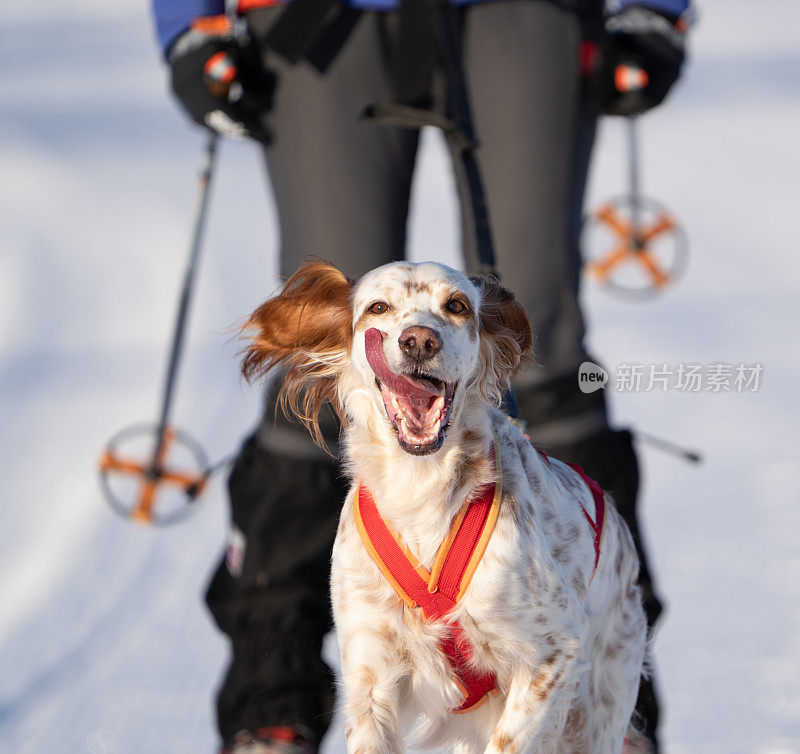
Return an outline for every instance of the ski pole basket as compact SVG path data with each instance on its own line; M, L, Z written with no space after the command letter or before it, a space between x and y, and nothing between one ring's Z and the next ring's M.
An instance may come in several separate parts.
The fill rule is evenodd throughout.
M203 447L184 432L168 426L161 435L158 426L154 425L134 425L121 430L108 442L100 459L99 470L102 491L111 508L120 515L139 524L168 525L183 519L192 512L192 507L205 487L208 477L208 464Z
M685 270L688 257L688 245L685 232L670 212L655 200L641 196L625 195L607 201L584 218L582 233L582 246L586 272L589 277L613 293L633 299L645 299L654 297L679 280Z

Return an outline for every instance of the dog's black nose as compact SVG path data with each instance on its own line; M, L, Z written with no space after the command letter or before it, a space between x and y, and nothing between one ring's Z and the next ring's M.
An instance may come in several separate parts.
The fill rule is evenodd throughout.
M401 334L398 340L401 350L416 362L420 362L432 358L441 350L442 342L437 332L430 328L422 326L412 326L405 329Z

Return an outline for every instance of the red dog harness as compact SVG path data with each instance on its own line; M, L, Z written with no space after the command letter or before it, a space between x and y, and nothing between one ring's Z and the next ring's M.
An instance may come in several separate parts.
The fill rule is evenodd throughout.
M372 495L366 487L359 485L354 502L355 521L362 540L369 554L402 600L411 608L420 608L427 620L445 619L465 593L489 542L499 513L502 496L502 482L500 462L493 448L498 480L483 487L476 498L466 502L454 519L447 536L439 547L431 572L427 571L410 551L400 537L380 515ZM483 673L471 667L472 647L458 621L446 620L447 632L438 644L448 660L464 697L462 704L451 712L458 713L467 712L480 706L491 692L497 694L497 680L494 673ZM572 466L588 485L594 498L596 513L594 521L581 503L582 509L595 533L595 571L599 557L605 509L603 492L597 483L588 477L579 466Z
M590 585L598 566L604 529L606 504L603 490L597 482L588 476L580 465L572 463L567 463L571 468L578 473L591 491L595 507L595 518L593 519L582 503L578 500L580 506L590 526L595 534L594 542L595 558L594 567L589 582ZM549 463L549 457L545 456Z
M594 542L595 558L593 570L589 582L591 584L597 569L600 555L602 538L604 530L606 502L604 492L598 483L587 475L582 467L575 463L565 463L581 477L591 492L595 508L595 516L593 520L580 498L576 498L590 526L595 534ZM543 450L534 446L538 453L548 465L552 465L549 457Z

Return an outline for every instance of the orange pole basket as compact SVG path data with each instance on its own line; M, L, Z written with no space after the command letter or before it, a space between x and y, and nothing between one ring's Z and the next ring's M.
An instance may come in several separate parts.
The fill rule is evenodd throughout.
M200 445L185 434L171 427L165 429L160 441L158 427L154 425L138 425L124 429L112 438L102 453L99 464L101 487L110 507L124 517L139 524L166 525L184 518L192 509L192 505L205 488L209 475L205 454ZM173 454L179 457L177 469L170 466L170 458Z

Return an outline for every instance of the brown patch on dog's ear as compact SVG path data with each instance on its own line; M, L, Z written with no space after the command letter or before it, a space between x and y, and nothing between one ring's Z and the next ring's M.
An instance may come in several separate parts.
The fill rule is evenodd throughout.
M497 347L506 350L506 357L509 362L516 360L517 364L530 352L533 342L532 326L526 311L510 290L500 285L493 277L474 277L470 280L481 290L481 303L479 317L482 335L497 339Z
M276 366L283 365L287 371L278 395L283 412L295 414L307 427L318 444L324 447L319 424L319 413L326 402L331 402L341 419L343 414L336 398L336 382L348 359L352 340L352 315L350 299L353 284L334 266L321 260L315 260L301 268L288 279L279 293L256 309L241 329L251 338L242 362L242 374L249 380L263 375Z
M533 342L533 333L531 323L523 306L515 299L514 294L491 277L474 277L470 279L480 291L481 295L479 322L482 355L489 382L487 392L498 398L508 386L511 378L518 372L524 360L531 358L531 350Z

